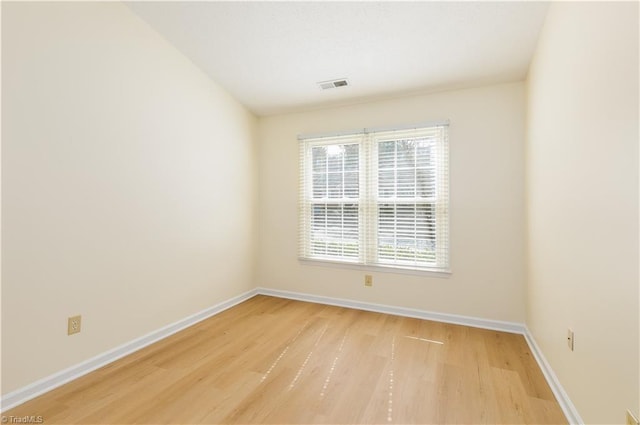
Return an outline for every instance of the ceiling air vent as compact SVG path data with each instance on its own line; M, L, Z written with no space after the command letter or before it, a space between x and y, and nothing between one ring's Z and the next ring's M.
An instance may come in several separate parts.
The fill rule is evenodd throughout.
M326 90L336 88L348 86L348 80L346 79L339 79L335 80L319 82L317 83L322 90Z

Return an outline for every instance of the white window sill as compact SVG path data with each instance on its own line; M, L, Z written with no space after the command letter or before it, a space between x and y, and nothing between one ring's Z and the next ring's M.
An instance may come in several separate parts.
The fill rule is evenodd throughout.
M360 270L399 274L413 275L440 278L449 278L452 274L450 270L446 271L423 269L414 269L405 267L397 266L362 265L364 264L316 259L298 258L299 263L303 265L316 266L335 268Z

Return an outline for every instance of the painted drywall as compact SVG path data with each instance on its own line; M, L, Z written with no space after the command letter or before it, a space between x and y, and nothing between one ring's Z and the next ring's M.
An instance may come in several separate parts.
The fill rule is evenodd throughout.
M118 3L2 3L2 347L2 390L4 394L255 287L252 274L255 199L255 134L256 118L122 4ZM67 316L82 314L82 333L70 337L66 335Z
M639 339L638 316L638 71L638 3L583 2L558 2L550 7L528 78L527 202L528 254L527 324L585 423L624 423L626 408L638 414L640 396L638 379ZM575 331L575 351L571 352L565 343L569 326Z
M524 282L524 85L520 82L476 89L410 97L314 111L261 118L258 125L259 199L259 249L255 284L264 287L369 302L505 321L525 322ZM373 287L363 287L364 270L302 264L297 260L298 190L298 134L343 131L366 127L391 126L450 119L451 211L451 275L445 278L373 271Z

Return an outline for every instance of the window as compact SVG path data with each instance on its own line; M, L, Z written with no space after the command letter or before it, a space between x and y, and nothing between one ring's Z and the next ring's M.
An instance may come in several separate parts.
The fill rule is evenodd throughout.
M375 266L440 271L449 271L449 202L448 125L444 124L412 129L384 130L366 130L348 135L300 138L300 204L299 257L303 259L333 261Z

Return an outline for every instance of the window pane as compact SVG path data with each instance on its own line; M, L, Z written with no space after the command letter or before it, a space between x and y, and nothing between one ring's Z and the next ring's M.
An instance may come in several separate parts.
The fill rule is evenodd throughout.
M344 177L344 197L349 198L358 198L359 194L359 172L345 172Z
M435 262L436 238L435 206L432 204L423 204L417 206L416 217L416 252L418 261Z
M432 263L435 261L435 207L431 204L403 203L394 204L390 203L379 203L378 208L378 260L383 263L396 264L411 264L416 265Z
M359 222L358 218L358 210L357 205L352 204L350 205L343 205L343 235L345 239L357 241L358 239Z
M343 171L344 153L345 149L343 145L327 145L328 163L328 171L339 171Z
M399 169L397 172L397 197L408 197L412 198L415 197L416 181L415 182L416 173L416 169Z
M342 234L342 222L341 205L327 205L327 233L329 237L334 238L340 238Z
M327 164L327 154L325 146L312 147L312 156L313 172L318 171L325 172Z
M435 187L436 183L435 168L420 168L416 170L416 196L424 198L431 198L435 196Z
M342 198L343 194L343 173L329 173L328 178L328 198Z
M311 250L311 255L315 257L359 259L359 211L358 204L354 203L348 204L324 204L314 204L312 207L311 242L310 246Z
M416 140L416 167L430 167L434 165L432 157L435 142L433 138L421 138Z
M312 199L319 199L328 198L332 199L353 198L358 198L360 193L359 186L360 182L359 165L359 144L338 144L333 145L321 146L312 148L312 161L313 165L312 178Z
M415 168L415 144L414 140L399 140L396 147L397 149L397 166L402 168L405 167Z
M395 256L395 205L391 204L380 204L378 208L378 256L382 259L393 259Z
M350 145L345 145L344 160L344 167L345 171L359 171L359 146L355 144Z
M313 189L312 198L319 199L327 197L327 177L325 173L314 173L313 178Z
M321 240L326 239L326 214L327 216L326 206L322 205L313 205L312 209L311 230L311 239L316 240Z
M380 169L391 168L395 168L395 141L391 141L387 142L380 142L378 145L378 166Z
M392 168L388 170L380 170L378 176L378 197L395 197L395 185L396 187L395 178L395 172Z

